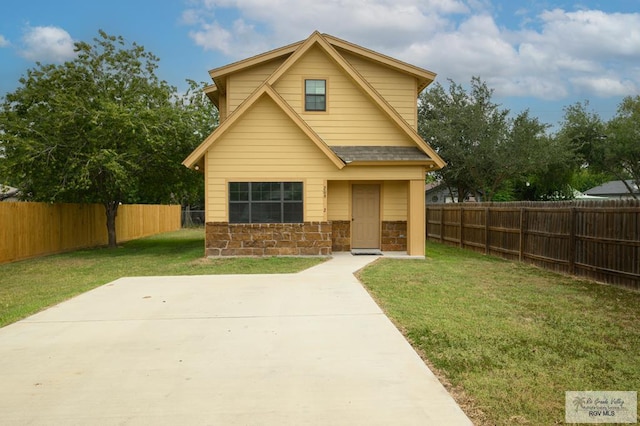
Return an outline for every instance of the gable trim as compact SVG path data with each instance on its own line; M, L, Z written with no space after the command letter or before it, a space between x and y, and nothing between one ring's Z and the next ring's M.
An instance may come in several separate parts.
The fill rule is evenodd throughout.
M378 108L426 154L430 157L439 168L443 168L446 164L442 159L398 113L361 75L349 62L345 60L325 38L316 30L308 39L304 41L294 53L288 57L282 65L276 69L270 77L266 80L266 84L272 86L309 50L316 45L320 46L329 56L334 63L345 72L350 79L375 103Z
M345 164L329 147L320 137L286 102L275 90L267 84L264 84L258 89L246 100L187 157L182 163L185 167L193 168L200 163L202 159L213 144L225 133L263 96L268 96L297 126L328 158L338 169L344 168Z
M305 41L301 41L272 50L255 56L216 68L210 70L209 73L212 79L218 78L235 72L247 68L293 53Z
M419 93L432 82L436 79L437 74L433 72L410 64L383 54L349 42L345 40L336 37L329 34L321 34L331 45L345 50L351 53L380 63L397 70L416 77L420 83L417 87L417 93Z

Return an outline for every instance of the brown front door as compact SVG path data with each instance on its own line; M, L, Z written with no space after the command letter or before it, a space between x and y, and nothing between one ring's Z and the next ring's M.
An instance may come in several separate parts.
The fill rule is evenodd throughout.
M354 184L352 188L352 248L357 249L380 249L380 186L373 184Z

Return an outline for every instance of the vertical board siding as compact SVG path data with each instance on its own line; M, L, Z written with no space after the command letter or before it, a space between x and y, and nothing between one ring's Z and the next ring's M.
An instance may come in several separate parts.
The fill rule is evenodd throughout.
M91 204L59 204L20 202L13 203L0 203L0 264L33 257L63 252L83 248L100 246L108 244L105 211L103 205ZM116 220L117 239L121 242L159 233L180 229L180 205L121 205Z
M514 260L521 260L552 271L575 275L598 281L640 290L640 200L611 200L596 202L581 201L548 203L524 202L514 203L442 204L427 205L426 213L427 239L458 246Z

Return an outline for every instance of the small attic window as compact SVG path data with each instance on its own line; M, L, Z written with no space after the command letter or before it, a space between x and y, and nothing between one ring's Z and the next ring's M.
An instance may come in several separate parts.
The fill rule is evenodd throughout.
M326 80L309 79L305 81L305 111L326 111Z

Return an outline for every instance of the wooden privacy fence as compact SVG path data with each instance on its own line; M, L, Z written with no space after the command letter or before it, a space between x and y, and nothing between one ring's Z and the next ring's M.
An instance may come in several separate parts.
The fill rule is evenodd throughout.
M570 202L543 202L442 204L426 205L426 225L427 239L510 259L528 262L547 269L640 290L640 200L612 200L595 202L578 201Z
M33 257L84 248L107 245L108 241L104 206L97 204L59 204L20 202L0 202L0 263L4 263ZM138 238L154 234L180 229L181 209L179 205L120 205L116 220L117 238L119 242Z

